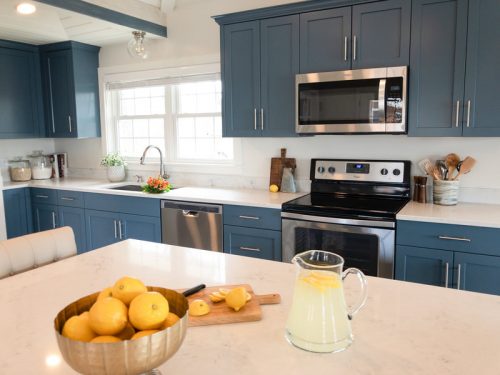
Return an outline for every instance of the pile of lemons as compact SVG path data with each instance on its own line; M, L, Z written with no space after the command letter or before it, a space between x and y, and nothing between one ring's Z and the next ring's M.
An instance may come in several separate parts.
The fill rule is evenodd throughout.
M180 319L177 315L169 311L169 304L166 298L158 292L148 291L142 281L129 277L123 277L112 286L101 291L96 301L88 311L72 317L66 321L62 331L62 335L74 340L96 343L106 343L137 339L157 332L172 326Z

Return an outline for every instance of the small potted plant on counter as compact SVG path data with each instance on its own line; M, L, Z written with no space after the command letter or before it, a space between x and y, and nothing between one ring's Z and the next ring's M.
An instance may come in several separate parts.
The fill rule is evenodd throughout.
M159 176L155 178L153 177L149 177L147 181L147 184L142 187L143 191L147 193L160 194L158 193L168 192L170 191L172 187L170 183L166 180L160 176Z
M126 163L122 157L117 153L111 153L102 158L101 165L107 167L107 177L110 182L119 182L125 180L125 169Z

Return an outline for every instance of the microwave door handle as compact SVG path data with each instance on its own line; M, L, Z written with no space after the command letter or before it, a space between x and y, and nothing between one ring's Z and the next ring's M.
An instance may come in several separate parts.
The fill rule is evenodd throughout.
M386 122L385 117L386 119L385 113L385 109L386 89L386 80L385 78L380 80L379 84L378 101L379 121L380 123L384 123Z

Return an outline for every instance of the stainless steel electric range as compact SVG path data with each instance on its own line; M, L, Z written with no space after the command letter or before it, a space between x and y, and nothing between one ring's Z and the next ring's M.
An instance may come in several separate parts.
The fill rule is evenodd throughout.
M282 207L282 260L290 262L294 255L307 250L316 249L329 251L339 254L345 259L346 267L355 267L360 269L367 275L393 278L395 241L396 215L410 199L410 177L411 161L318 159L311 159L311 194L285 203Z

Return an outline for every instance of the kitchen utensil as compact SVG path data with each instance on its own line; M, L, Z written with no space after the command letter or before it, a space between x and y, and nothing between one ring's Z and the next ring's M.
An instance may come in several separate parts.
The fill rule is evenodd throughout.
M187 290L182 293L185 297L187 297L198 292L203 289L207 287L206 286L205 284L200 284L196 286Z
M458 204L459 188L459 180L435 180L433 188L433 203L439 205L450 206Z
M260 305L269 304L277 304L281 302L280 294L256 295L250 285L246 284L240 285L225 285L208 287L188 297L188 301L192 301L196 299L202 299L208 303L211 310L209 314L202 316L189 316L189 326L201 326L219 324L223 324L254 321L262 320L262 311ZM236 287L244 287L252 297L240 311L236 312L224 302L220 302L214 303L209 299L209 295L213 292L218 292L220 288L231 289Z
M429 159L424 159L420 161L419 160L418 164L423 173L432 176L433 174L434 165L432 163Z
M284 168L283 169L283 173L281 185L281 191L284 192L295 193L296 191L296 187L294 178L292 170L292 168L288 168L286 167Z
M476 163L475 159L469 156L467 156L464 160L459 163L458 168L459 172L458 172L457 176L455 176L454 180L458 180L461 175L469 173L472 170Z
M442 180L443 178L443 177L439 168L433 165L432 168L432 174L431 174L434 180Z
M427 199L427 176L414 176L414 187L413 200L420 203L426 203Z
M296 168L296 158L286 158L286 148L281 148L281 157L277 158L272 158L271 161L270 177L270 181L269 185L277 185L281 190L281 185L283 173L283 168L291 168L293 173Z
M355 268L350 268L342 272L344 259L338 255L330 252L315 250L310 250L293 256L292 262L297 266L297 272L293 300L286 327L286 336L290 343L305 350L315 352L334 352L344 350L352 343L353 339L350 322L353 317L365 303L367 297L365 276L361 271ZM349 311L346 306L343 289L343 280L350 274L356 275L361 285L361 300Z
M148 291L156 291L165 296L169 302L169 309L181 319L170 327L153 334L135 340L131 340L115 343L95 343L76 341L63 336L61 332L65 322L71 317L89 310L96 300L99 293L95 293L82 298L72 303L59 312L54 321L54 327L59 348L64 359L77 373L101 375L108 374L137 374L146 373L161 365L177 352L183 342L188 324L188 303L186 297L175 291L158 287L148 287Z
M441 179L444 180L446 180L448 176L448 170L446 164L444 160L437 160L436 162L436 166L437 166L442 177Z
M458 155L454 153L451 153L445 156L445 163L448 171L447 180L452 180L455 172L456 171L461 159Z

